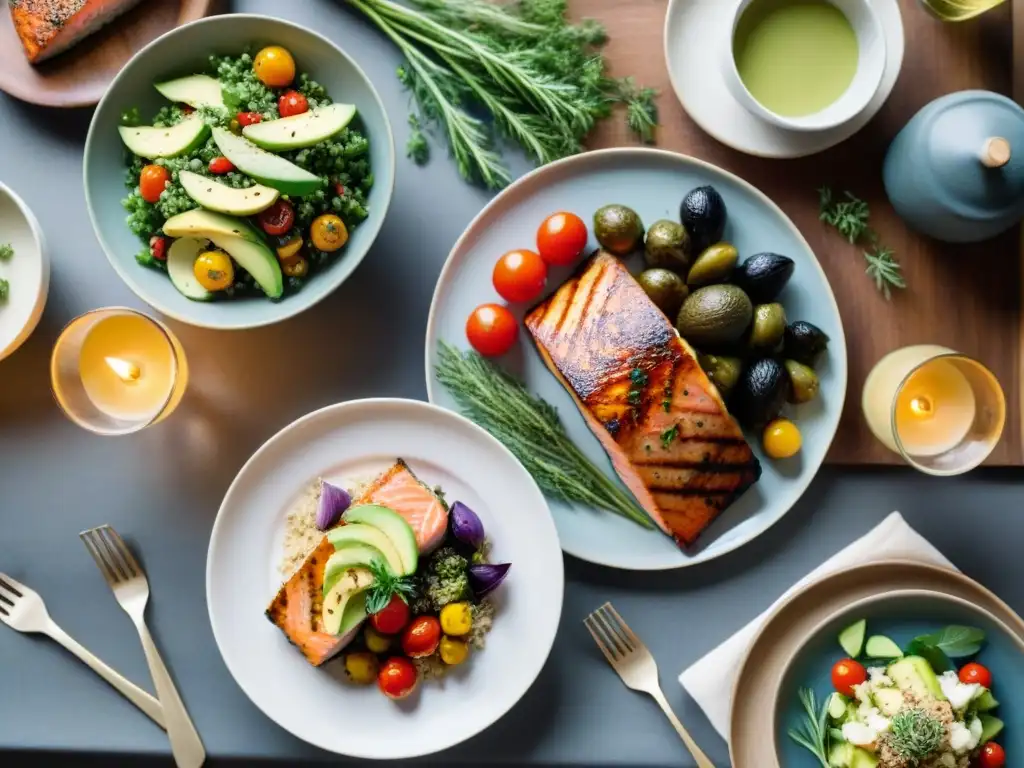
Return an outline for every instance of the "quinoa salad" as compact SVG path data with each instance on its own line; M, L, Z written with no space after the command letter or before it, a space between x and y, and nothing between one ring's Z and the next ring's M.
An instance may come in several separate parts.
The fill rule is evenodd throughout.
M127 225L141 240L136 259L140 265L167 273L175 288L190 300L207 301L254 296L278 300L296 291L343 254L351 232L368 216L367 198L373 182L368 143L353 105L334 103L324 88L306 72L299 72L289 51L271 45L254 54L248 50L236 56L209 56L206 71L153 85L169 101L146 123L136 107L123 112L119 131L126 147Z

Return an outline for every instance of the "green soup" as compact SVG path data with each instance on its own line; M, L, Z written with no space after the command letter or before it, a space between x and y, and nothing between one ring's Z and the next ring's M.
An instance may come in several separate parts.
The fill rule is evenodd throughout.
M852 83L857 69L859 52L855 31L843 12L825 0L755 0L743 13L737 25L733 43L734 56L740 78L752 96L767 109L781 116L798 117L816 113L838 100Z

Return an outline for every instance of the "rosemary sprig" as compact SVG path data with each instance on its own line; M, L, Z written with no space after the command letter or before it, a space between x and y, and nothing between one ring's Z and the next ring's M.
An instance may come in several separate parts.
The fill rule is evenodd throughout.
M830 768L828 759L829 743L827 699L819 710L814 691L808 688L801 688L798 695L805 712L804 719L799 728L789 730L788 734L790 738L813 754L823 768Z

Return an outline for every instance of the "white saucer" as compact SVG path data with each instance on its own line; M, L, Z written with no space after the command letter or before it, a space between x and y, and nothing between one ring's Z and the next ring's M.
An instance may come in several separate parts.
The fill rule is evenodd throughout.
M752 114L735 99L726 84L720 64L723 47L730 44L728 37L735 2L727 0L670 0L665 22L664 47L666 62L673 88L681 104L693 120L707 133L720 142L746 154L771 158L796 158L823 151L847 139L859 130L879 111L894 87L902 64L905 46L902 18L897 0L872 0L885 34L887 50L887 63L878 92L863 112L845 125L820 132L790 131L771 124Z
M9 300L0 304L0 361L10 355L24 343L34 330L42 314L48 294L50 268L40 225L25 203L7 186L0 182L0 244L11 244L15 254L8 262L0 261L0 277L10 283Z

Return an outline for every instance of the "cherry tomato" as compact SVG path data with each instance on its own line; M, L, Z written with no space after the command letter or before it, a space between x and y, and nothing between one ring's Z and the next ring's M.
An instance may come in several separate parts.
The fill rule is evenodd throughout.
M507 302L528 302L538 297L543 290L547 275L547 266L539 255L529 250L513 250L503 255L495 265L492 278L495 289Z
M405 654L412 658L426 657L435 652L439 644L441 635L441 628L438 619L432 616L421 616L412 620L405 629L402 636L402 649Z
M983 746L978 758L979 765L983 768L1002 768L1006 763L1005 752L1001 746L994 742L989 742Z
M992 676L989 670L985 666L972 662L965 665L960 669L958 674L960 682L966 684L978 684L986 688L992 688Z
M387 606L371 616L371 624L376 631L382 634L389 635L396 634L402 630L409 621L409 607L403 599L397 595L393 595Z
M262 115L257 112L239 112L236 116L236 120L241 127L243 127L261 122L262 120Z
M253 68L257 78L266 86L278 88L287 86L294 80L296 69L294 59L288 50L279 46L269 46L260 50L255 56Z
M268 234L274 236L280 236L289 231L294 223L295 215L294 209L288 201L279 199L271 206L258 214L258 220L263 230Z
M229 256L221 250L211 250L199 254L193 266L194 275L202 287L211 292L222 291L231 286L234 280L234 266Z
M344 185L339 182L334 182L334 188L338 197L344 196L346 189Z
M150 249L152 257L159 261L165 261L167 258L168 238L159 235L155 235L150 238Z
M284 93L278 100L278 109L281 117L287 117L304 113L308 110L308 102L305 96L297 91L289 90Z
M211 173L218 174L225 174L236 169L235 168L234 164L224 156L218 156L211 160L208 167Z
M558 212L544 220L537 232L537 246L541 257L548 265L569 265L583 252L589 236L586 226L582 219L574 214L566 212Z
M313 245L318 249L325 252L333 252L344 246L348 239L348 231L343 221L337 216L333 214L324 214L315 218L310 227L310 235Z
M853 687L866 681L867 673L863 665L852 659L842 659L834 665L832 671L832 679L833 685L838 692L850 697L854 695Z
M151 164L144 166L140 174L139 187L141 196L146 201L154 204L159 201L160 197L171 177L169 171L163 166Z
M466 330L467 338L476 351L485 356L498 356L508 352L515 343L518 333L518 323L510 311L503 306L496 304L485 304L476 308L467 320Z
M418 677L415 666L407 659L403 657L391 657L381 665L378 677L378 686L385 695L392 699L398 700L403 699L412 693L416 686Z

